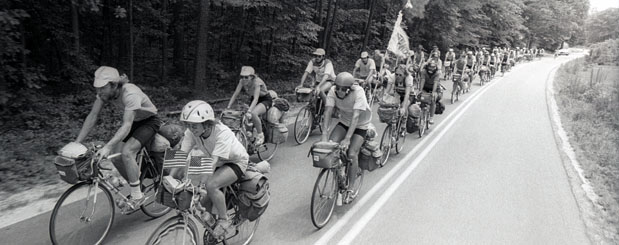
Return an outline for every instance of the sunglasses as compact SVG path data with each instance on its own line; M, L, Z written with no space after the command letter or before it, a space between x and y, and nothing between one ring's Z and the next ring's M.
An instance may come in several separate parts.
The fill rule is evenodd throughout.
M336 91L338 91L345 92L349 90L351 87L347 86L337 86L335 87Z
M241 79L248 79L251 77L249 76L240 76Z
M363 57L360 59L368 59L370 57Z
M396 73L395 75L399 77L403 76L403 74L400 74Z
M313 55L314 58L321 58L324 56L320 55Z

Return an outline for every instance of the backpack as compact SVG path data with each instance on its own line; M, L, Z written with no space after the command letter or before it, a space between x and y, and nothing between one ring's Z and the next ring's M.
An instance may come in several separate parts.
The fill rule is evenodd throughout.
M253 168L248 168L244 176L240 182L239 195L238 194L240 211L243 217L247 218L250 221L254 221L260 217L267 209L270 199L270 194L268 178L262 173Z

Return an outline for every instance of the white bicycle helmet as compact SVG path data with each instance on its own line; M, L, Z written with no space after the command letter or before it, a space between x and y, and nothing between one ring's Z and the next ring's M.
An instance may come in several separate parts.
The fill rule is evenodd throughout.
M197 123L201 123L210 120L215 120L215 115L213 110L211 106L207 102L200 100L195 100L187 103L183 108L180 117L180 121L184 122Z

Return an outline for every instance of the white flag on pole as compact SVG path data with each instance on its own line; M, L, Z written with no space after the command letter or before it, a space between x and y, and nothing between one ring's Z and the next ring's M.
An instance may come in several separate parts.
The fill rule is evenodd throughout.
M409 1L411 0L407 0L407 3L405 4L405 8L413 8L413 6L411 2Z
M390 39L387 49L388 50L401 57L405 57L409 51L409 46L408 37L405 32L400 26L402 18L402 11L400 11L398 15L397 19L394 25L393 32Z

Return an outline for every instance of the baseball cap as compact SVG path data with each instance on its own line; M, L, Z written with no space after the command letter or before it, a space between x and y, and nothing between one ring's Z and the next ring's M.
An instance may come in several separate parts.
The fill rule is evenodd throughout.
M95 72L95 77L93 85L96 88L104 87L106 85L110 82L117 82L120 80L120 76L118 71L116 68L105 66L100 66Z

